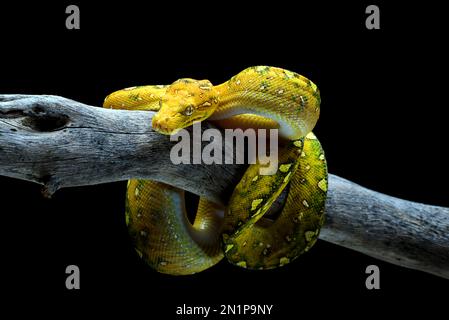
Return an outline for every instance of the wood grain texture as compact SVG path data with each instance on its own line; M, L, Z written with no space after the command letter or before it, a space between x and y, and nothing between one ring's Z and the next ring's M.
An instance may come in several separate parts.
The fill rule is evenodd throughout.
M49 196L60 188L75 186L91 185L137 178L151 179L176 186L219 203L226 203L233 189L245 170L246 165L173 165L170 160L170 149L176 143L150 129L153 112L137 111L111 110L90 106L58 96L30 95L0 95L0 175L36 182L44 186L44 194ZM330 175L326 212L327 221L320 234L320 239L358 251L381 260L405 267L423 271L449 279L449 209L412 202L388 196L365 188L335 175ZM203 124L203 129L211 128L211 124ZM232 152L224 147L224 153Z

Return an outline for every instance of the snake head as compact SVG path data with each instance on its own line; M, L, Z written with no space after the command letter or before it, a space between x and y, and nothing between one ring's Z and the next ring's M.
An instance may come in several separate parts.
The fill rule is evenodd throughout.
M213 114L218 106L218 95L211 82L207 80L197 80L185 78L176 81L167 88L166 92L160 101L160 108L157 114L153 117L152 124L153 129L158 132L164 134L174 134L183 128L191 126L194 122L204 120Z

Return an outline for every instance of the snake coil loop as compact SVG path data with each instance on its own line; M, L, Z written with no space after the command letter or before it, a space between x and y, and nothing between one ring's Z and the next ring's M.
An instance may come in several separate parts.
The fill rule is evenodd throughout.
M129 180L126 201L126 222L138 253L149 265L159 272L176 275L190 274L202 271L216 264L225 256L229 262L241 267L252 269L267 269L283 266L311 248L316 241L324 221L324 207L327 190L327 168L324 153L316 136L311 132L319 116L320 96L317 86L305 77L284 69L265 66L257 66L246 69L222 84L214 86L207 80L180 79L168 86L139 86L116 91L105 98L104 107L122 109L159 111L153 118L152 128L162 134L171 134L191 125L196 121L211 120L218 126L224 128L255 128L278 129L281 137L285 143L279 148L278 171L272 175L260 175L261 164L251 164L235 188L226 209L201 198L193 225L187 218L184 200L184 191L158 182L146 180ZM288 185L284 206L275 220L265 216L272 205Z

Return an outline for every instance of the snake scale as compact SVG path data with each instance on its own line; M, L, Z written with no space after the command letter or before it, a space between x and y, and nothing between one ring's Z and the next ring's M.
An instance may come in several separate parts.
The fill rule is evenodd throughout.
M225 257L234 265L250 269L269 269L285 265L312 247L316 241L324 219L324 207L327 190L327 167L324 153L318 140L311 131L317 122L320 111L320 95L317 86L310 80L294 72L275 67L258 66L245 69L224 83L215 86L207 80L180 79L169 85L139 86L116 91L105 97L104 108L159 111L153 116L152 129L162 134L171 134L191 125L196 121L211 120L216 125L223 128L255 128L278 129L281 144L278 157L279 165L275 175L259 175L259 163L250 165L233 192L225 209L200 197L194 222L190 223L186 213L183 190L158 182L146 180L129 180L126 201L126 222L138 253L150 266L159 272L176 275L193 274L209 268ZM286 187L284 204L275 220L265 215Z

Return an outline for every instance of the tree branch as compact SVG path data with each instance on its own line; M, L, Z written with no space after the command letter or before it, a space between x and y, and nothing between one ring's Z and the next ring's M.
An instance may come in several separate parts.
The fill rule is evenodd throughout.
M173 144L167 136L160 135L151 129L152 112L116 110L110 110L88 106L72 100L55 96L13 95L0 95L0 175L36 182L45 186L45 193L48 197L59 188L94 184L138 178L157 180L181 188L219 203L226 203L230 194L245 170L246 165L174 165L170 160L170 150ZM402 200L369 190L347 180L330 174L328 196L326 206L327 221L320 234L320 239L349 248L391 263L449 278L449 209ZM203 130L212 126L204 123ZM224 153L232 152L224 147Z

